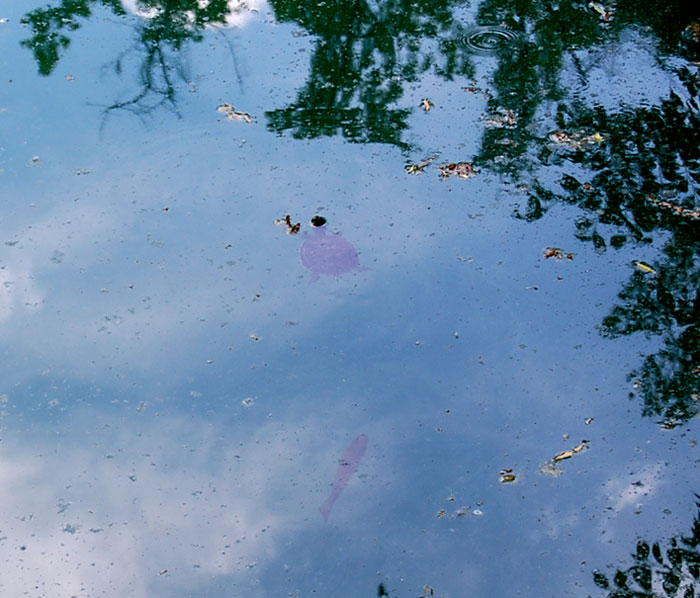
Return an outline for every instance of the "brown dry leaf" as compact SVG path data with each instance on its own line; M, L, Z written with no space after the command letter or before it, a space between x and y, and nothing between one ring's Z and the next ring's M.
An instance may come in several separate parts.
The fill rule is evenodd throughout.
M569 450L561 452L553 457L553 461L556 462L563 460L568 459L574 456L574 451L570 450Z
M446 178L452 175L455 175L461 178L466 179L472 178L478 173L471 163L465 162L459 162L457 163L451 163L440 166L438 168L441 178Z

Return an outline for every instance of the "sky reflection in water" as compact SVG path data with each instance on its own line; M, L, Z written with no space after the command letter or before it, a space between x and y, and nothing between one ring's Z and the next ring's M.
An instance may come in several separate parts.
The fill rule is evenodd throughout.
M444 60L433 69L412 64L413 49L387 67L401 87L367 76L357 85L318 65L333 58L333 31L318 14L282 2L245 20L243 28L199 32L202 43L144 45L158 22L93 4L46 77L38 77L20 13L7 12L0 34L8 50L0 126L4 129L0 321L4 343L0 395L0 556L3 594L157 596L375 595L380 582L392 596L449 595L599 595L591 570L624 560L639 536L653 541L687 531L695 511L697 418L682 419L682 408L646 403L627 375L674 337L601 336L599 329L641 260L656 267L671 233L640 228L613 250L614 221L579 224L585 203L551 199L563 175L586 180L587 158L575 131L564 146L545 140L563 124L554 87L528 105L510 106L493 84L507 60L498 56L471 57L429 35L432 26L458 40L480 14L447 5L453 23L424 18L426 49L438 47ZM659 66L652 38L632 29L613 42L566 51L555 81L585 106L660 106L672 88L687 101L679 76ZM307 232L316 213L354 245L364 270L313 279L299 258L304 238L274 224L287 214ZM317 508L330 496L343 452L364 434L367 450L325 523ZM439 176L439 165L475 160L478 173L470 180ZM564 475L543 475L554 456L584 441L590 448L556 464ZM216 109L225 102L256 117L255 123L230 121ZM546 247L560 247L574 259L544 258ZM431 159L420 174L407 174L406 165ZM147 74L172 75L148 88ZM162 52L165 68L142 60ZM372 63L359 61L358 72L370 73ZM596 12L585 27L602 27ZM692 206L678 216L692 222ZM385 40L379 28L366 39ZM512 469L513 484L498 480ZM338 65L355 55L340 52ZM638 82L621 73L643 73ZM608 203L588 211L605 214Z

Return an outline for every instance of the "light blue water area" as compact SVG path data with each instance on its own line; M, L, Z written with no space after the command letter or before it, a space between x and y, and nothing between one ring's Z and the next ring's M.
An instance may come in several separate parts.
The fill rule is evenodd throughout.
M18 45L29 33L19 22L29 6L2 8L2 95L0 101L2 216L0 223L0 373L0 550L2 595L235 596L376 596L380 583L391 596L599 596L591 572L625 560L639 538L685 533L691 524L697 476L697 418L665 431L660 416L644 417L631 372L663 342L637 334L606 340L598 329L640 260L653 264L667 237L603 252L573 234L580 209L563 201L532 222L514 217L537 182L553 185L561 173L538 164L519 179L493 164L481 164L474 179L440 178L437 166L474 159L487 135L487 95L464 87L489 86L497 58L484 55L471 78L426 76L408 83L396 105L410 110L407 149L380 143L350 143L337 134L304 139L271 131L266 115L295 100L306 79L317 39L263 7L240 27L209 30L167 61L177 100L149 110L105 109L140 94L138 32L149 20L93 6L50 76L39 76L30 51ZM361 269L315 280L299 257L317 213L327 218L327 235L340 234L355 247ZM369 438L366 451L325 521L318 510L332 491L342 454L361 433ZM255 118L252 123L230 120L217 107L225 102ZM553 473L548 465L556 454L577 448ZM550 246L574 254L571 259L544 258ZM407 174L406 165L433 158L420 174ZM299 234L287 234L286 215L302 225ZM434 104L428 113L420 107L424 96Z

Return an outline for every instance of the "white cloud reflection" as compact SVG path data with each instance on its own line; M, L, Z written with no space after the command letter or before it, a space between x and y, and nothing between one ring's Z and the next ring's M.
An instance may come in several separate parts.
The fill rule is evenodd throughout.
M305 422L292 424L268 423L246 439L220 436L208 422L161 417L133 422L129 429L90 425L90 416L84 415L79 426L87 435L64 443L18 440L0 444L0 560L3 570L0 586L1 595L21 596L30 588L38 588L52 596L105 595L141 597L179 595L217 580L220 585L255 585L257 572L276 556L280 542L286 545L295 531L324 525L317 509L327 490L326 469L332 470L341 445L328 447L317 423ZM363 508L349 502L343 506L351 511Z
M227 5L227 13L225 21L225 27L240 27L245 25L252 19L255 14L266 10L269 4L264 0L228 0ZM150 19L155 17L162 11L158 8L137 0L122 0L122 4L125 10L141 17ZM207 0L198 0L199 9L205 9L210 2ZM193 20L193 14L188 11L187 15Z

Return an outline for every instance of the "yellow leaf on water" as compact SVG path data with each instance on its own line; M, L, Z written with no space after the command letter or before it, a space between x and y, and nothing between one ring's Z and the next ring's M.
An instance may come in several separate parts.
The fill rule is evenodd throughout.
M652 267L645 263L640 261L635 261L635 265L641 270L648 273L655 274L656 274L656 272Z

